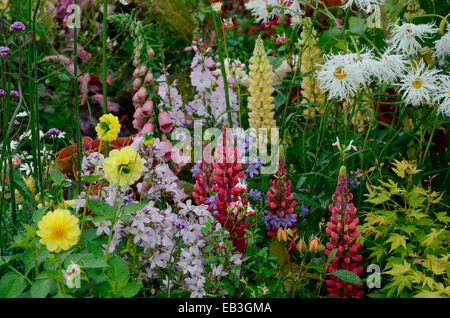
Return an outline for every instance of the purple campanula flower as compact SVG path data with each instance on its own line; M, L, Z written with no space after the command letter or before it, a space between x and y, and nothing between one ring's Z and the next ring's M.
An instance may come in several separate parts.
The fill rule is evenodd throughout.
M262 192L256 189L250 189L248 193L250 198L257 199L261 199L262 197Z
M281 218L267 211L266 210L263 216L263 220L265 224L267 229L269 229L273 226L275 226L275 228L279 228L281 226L285 227L289 227L293 225L296 221L297 219L297 215L292 213L293 214L286 214L285 217Z
M14 31L25 31L26 27L25 26L22 22L18 21L15 22L10 25L9 31L11 32Z
M200 174L201 172L199 168L200 163L198 163L194 165L191 169L191 171L193 175L196 174Z
M10 92L10 96L13 98L16 98L20 96L19 92L15 90L11 90Z
M19 125L21 123L17 120L14 120L13 123L13 127L15 127Z
M174 225L175 228L180 229L186 228L188 225L188 223L186 221L182 220L177 220Z
M6 93L4 90L0 89L0 97L3 97Z
M310 204L305 203L301 205L299 206L301 207L299 207L301 211L302 212L298 215L304 218L309 212L310 206Z
M0 57L4 58L8 58L9 56L10 50L9 48L4 46L0 46Z

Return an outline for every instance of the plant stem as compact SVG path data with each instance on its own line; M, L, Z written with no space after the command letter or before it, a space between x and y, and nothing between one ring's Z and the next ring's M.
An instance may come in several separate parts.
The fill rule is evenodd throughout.
M229 97L228 85L227 81L227 77L225 69L224 60L221 42L220 32L218 28L216 16L214 10L212 10L213 24L214 22L214 26L216 37L216 42L217 44L220 63L221 72L224 84L225 96L226 107L227 115L229 125L229 129L233 127L232 121L230 104ZM211 8L212 9L213 4L213 0L210 0L210 4Z
M107 17L108 5L107 0L103 0L103 19L102 42L102 84L103 104L103 114L107 114ZM105 142L105 157L109 157L109 142Z
M82 151L82 143L80 127L79 104L78 74L77 70L78 66L78 54L77 31L77 27L76 22L73 29L73 55L74 73L73 77L74 83L74 100L76 123L75 121L76 133L77 155L76 167L77 169L77 194L81 194L81 173ZM74 5L77 6L78 0L74 0Z

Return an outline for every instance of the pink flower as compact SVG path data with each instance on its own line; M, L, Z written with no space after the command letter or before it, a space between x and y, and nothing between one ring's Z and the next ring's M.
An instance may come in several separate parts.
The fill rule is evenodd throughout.
M134 95L132 101L133 99L133 103L136 104L140 103L144 101L147 95L147 89L145 87L141 87Z
M133 82L133 88L134 90L138 90L142 84L142 79L140 78L136 78Z
M153 103L150 99L146 101L142 107L142 112L144 116L148 116L152 113L153 109Z
M173 127L173 123L171 119L169 114L165 111L160 111L158 115L158 121L161 131L164 131L162 132L167 133L171 131Z

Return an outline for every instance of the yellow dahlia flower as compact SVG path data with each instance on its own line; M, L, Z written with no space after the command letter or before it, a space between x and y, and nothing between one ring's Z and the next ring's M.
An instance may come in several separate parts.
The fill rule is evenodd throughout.
M78 242L81 232L78 223L78 218L71 214L69 210L63 209L57 209L52 212L49 212L39 221L37 234L40 238L40 243L45 245L50 252L59 252L62 250L68 250Z
M260 35L256 41L253 55L250 59L249 71L249 88L248 88L250 95L248 99L249 117L249 122L250 128L266 128L269 130L276 127L276 122L274 119L274 98L272 95L274 91L272 84L272 76L273 76L270 63L264 48L263 42Z
M119 149L115 149L111 151L109 157L103 161L103 169L105 177L109 182L117 186L126 186L134 184L141 176L142 170L143 172L144 163L140 156L134 149L129 146Z
M310 75L304 77L301 84L302 90L302 97L304 102L316 103L320 105L308 105L303 112L304 115L312 117L323 113L325 101L325 97L323 93L319 88L319 82L311 72L315 69L317 63L321 64L322 58L322 53L317 44L317 32L314 28L310 19L306 17L305 22L305 26L300 35L299 43L303 48L301 58L301 66L300 70L302 74L310 73Z
M101 116L97 125L95 129L98 135L99 139L103 140L104 141L112 141L116 139L117 138L120 131L121 126L117 117L111 114L106 114L102 116Z

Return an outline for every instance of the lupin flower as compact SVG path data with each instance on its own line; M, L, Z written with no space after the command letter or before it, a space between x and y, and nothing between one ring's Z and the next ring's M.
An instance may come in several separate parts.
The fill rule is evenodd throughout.
M285 165L285 158L280 158L279 166L277 171L275 174L273 179L269 180L269 189L266 195L266 205L268 208L266 219L267 234L270 238L274 236L280 226L284 226L286 228L292 228L295 233L296 229L292 227L296 221L297 215L293 213L297 202L294 200L294 196L291 192L291 181L287 177L287 173ZM270 220L271 216L276 217L278 222L278 226ZM294 241L288 243L296 244Z
M319 114L322 114L324 110L325 96L319 86L319 81L313 76L312 72L316 68L315 64L320 63L322 59L322 53L318 45L317 31L314 28L310 18L305 18L305 24L300 35L299 44L303 47L302 51L300 68L301 74L309 74L308 76L304 76L302 80L301 87L302 91L301 96L310 103L314 103L314 105L306 105L303 114L306 117L312 117Z
M242 194L236 187L240 180L244 175L245 171L242 171L242 163L238 161L238 155L236 147L225 147L230 144L226 140L231 137L227 134L224 128L219 147L216 151L216 158L222 158L212 163L213 174L211 180L213 193L216 193L215 202L217 212L214 216L229 233L231 240L237 251L241 252L244 250L246 242L245 235L245 229L249 227L249 223L246 222L246 215L232 213L233 207L240 205L244 206L248 203L248 199L242 196ZM234 160L231 160L231 155Z
M332 259L328 269L328 273L332 273L338 270L347 270L352 272L357 275L363 273L363 267L357 265L363 257L357 253L362 244L357 240L361 233L355 229L360 219L354 216L357 211L355 206L351 202L353 195L349 193L347 179L346 169L343 165L339 172L337 188L335 193L331 199L336 202L334 206L330 203L329 208L332 214L330 220L327 224L326 231L330 238L327 244L325 253L328 257L332 250L337 249L336 256ZM345 282L331 274L330 278L325 281L328 294L333 296L352 297L361 297L364 293L362 284L356 284Z
M259 36L256 42L253 55L250 59L249 88L250 97L248 98L249 118L249 124L251 128L266 128L269 130L276 127L276 123L274 119L274 99L273 94L271 65L265 51L262 38Z

